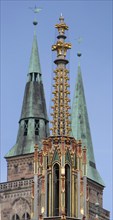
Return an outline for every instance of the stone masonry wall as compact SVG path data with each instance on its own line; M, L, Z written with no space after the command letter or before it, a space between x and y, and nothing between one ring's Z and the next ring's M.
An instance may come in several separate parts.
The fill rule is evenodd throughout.
M100 216L99 217L99 220L110 220L110 212L104 209L103 206L103 191L104 187L91 180L88 180L89 194L89 220L95 220L96 215ZM98 203L98 206L96 206L96 203Z
M0 214L0 220L12 220L13 215L18 214L18 215L20 219L21 220L23 215L25 214L25 212L29 214L30 216L31 210L31 188L33 179L25 179L27 180L15 181L7 183L4 183L0 184L0 189L1 193L0 194L0 209L1 207Z
M8 173L7 177L8 181L12 181L22 179L28 178L32 178L33 176L33 171L34 167L33 160L33 154L29 155L25 155L16 157L8 158L7 161L7 173Z
M99 206L102 207L103 207L103 188L104 190L103 186L100 185L91 180L88 180L89 194L89 202L93 203L94 204L99 203Z

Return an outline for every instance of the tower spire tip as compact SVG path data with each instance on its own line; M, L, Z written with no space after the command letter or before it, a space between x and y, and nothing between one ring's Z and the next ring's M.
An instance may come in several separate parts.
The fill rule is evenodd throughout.
M60 19L60 22L64 22L64 18L62 12L60 15L59 21Z
M76 39L79 45L80 48L80 45L83 39L81 38L83 37L79 37ZM80 65L80 58L82 55L83 54L79 51L78 50L77 55L79 58L79 67Z
M43 8L39 8L35 5L34 9L33 7L29 7L29 9L31 9L35 14L40 12L42 9ZM36 19L36 17L33 22L33 24L35 27L38 23Z

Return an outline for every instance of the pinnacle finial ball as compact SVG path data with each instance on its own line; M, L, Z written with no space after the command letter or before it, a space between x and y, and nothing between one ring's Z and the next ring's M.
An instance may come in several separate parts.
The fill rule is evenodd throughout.
M35 19L33 22L33 25L37 25L38 23Z
M77 55L79 57L83 56L82 55L82 53L78 52Z

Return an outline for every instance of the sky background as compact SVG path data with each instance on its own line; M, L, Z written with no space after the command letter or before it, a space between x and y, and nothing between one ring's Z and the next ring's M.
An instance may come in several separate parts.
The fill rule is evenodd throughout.
M77 73L78 59L76 55L79 49L82 52L81 67L84 85L87 106L95 157L97 167L105 183L106 187L104 191L104 208L111 211L111 220L113 220L112 211L113 184L112 173L112 152L112 85L112 24L112 1L108 0L82 1L34 1L10 1L1 1L1 35L0 33L1 45L1 99L1 142L1 181L3 182L7 181L7 165L3 157L15 143L18 130L18 123L20 116L25 86L26 82L33 37L33 27L32 22L34 18L34 13L28 8L36 5L44 9L37 15L38 22L37 31L37 35L41 66L47 106L48 114L50 114L51 96L51 87L53 67L53 60L56 56L51 53L51 45L55 42L56 32L54 26L58 21L61 12L65 18L65 21L69 27L68 39L72 44L72 48L70 52L70 75L71 101L73 97ZM79 46L76 40L79 36L83 38L83 42Z

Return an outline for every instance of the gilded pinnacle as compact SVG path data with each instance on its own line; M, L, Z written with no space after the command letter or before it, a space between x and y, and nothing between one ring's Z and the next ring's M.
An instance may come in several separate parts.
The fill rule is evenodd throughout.
M67 54L68 49L71 49L71 44L66 42L65 41L66 37L64 37L64 33L68 28L64 21L63 17L60 17L60 24L58 24L54 27L58 28L59 34L57 38L58 38L58 41L52 46L52 50L55 51L57 51L57 58L59 58L55 60L55 65L56 63L57 67L54 71L55 75L53 79L54 79L54 83L53 85L54 91L52 92L53 96L52 100L53 104L52 108L51 106L53 112L50 114L53 116L52 125L52 134L55 135L69 135L71 129L70 127L70 123L71 123L69 118L70 116L70 108L69 104L70 100L69 97L70 91L68 90L69 86L70 86L68 81L69 79L68 75L69 71L66 67L66 65L68 62L65 58Z

